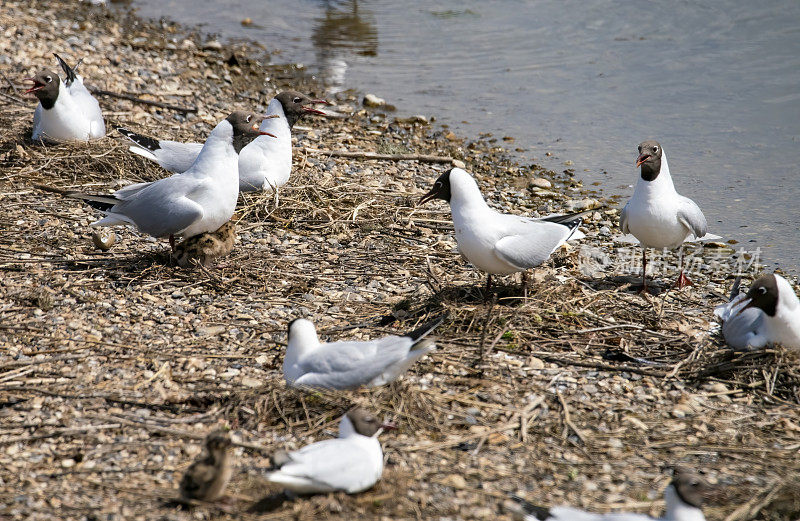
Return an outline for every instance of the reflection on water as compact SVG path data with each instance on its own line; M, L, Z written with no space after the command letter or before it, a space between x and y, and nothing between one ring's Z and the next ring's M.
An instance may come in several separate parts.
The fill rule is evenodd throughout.
M316 65L329 92L334 93L344 89L347 61L352 55L375 57L378 52L378 35L373 14L367 9L359 9L358 0L349 1L325 1L324 16L316 19L311 39L316 52Z

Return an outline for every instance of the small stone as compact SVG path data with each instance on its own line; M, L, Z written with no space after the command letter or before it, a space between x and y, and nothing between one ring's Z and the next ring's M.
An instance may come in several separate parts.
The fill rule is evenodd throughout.
M380 98L373 94L366 94L363 100L363 105L367 107L381 107L387 104L384 99Z
M107 251L116 243L116 233L106 228L106 229L92 231L92 242L96 248L102 251Z
M245 26L249 26L253 24L253 20L250 18L248 17L241 20L241 25L247 27Z
M441 485L457 489L466 489L467 485L466 481L462 475L456 474L451 474L444 478Z
M215 40L210 40L203 44L203 50L220 50L222 49L222 45L219 41Z
M63 468L69 468L74 467L76 463L74 459L68 458L67 459L63 459L60 463Z
M527 365L532 369L536 370L540 370L544 369L545 366L544 361L536 357L530 357L527 362Z
M535 187L544 189L548 189L552 187L552 183L548 180L543 178L534 178L530 183L529 187Z
M466 167L465 163L462 161L457 159L453 159L451 163L453 167L463 169L467 168Z

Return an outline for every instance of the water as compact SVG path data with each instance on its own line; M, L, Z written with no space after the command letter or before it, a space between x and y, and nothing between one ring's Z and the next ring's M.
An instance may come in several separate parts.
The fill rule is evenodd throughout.
M255 39L282 51L274 60L301 62L324 79L331 91L352 87L383 97L406 113L432 114L464 135L474 137L481 132L515 137L514 147L522 147L521 160L542 162L545 152L552 152L562 161L570 159L587 184L599 181L606 194L630 194L637 175L634 165L637 143L647 138L659 139L667 155L678 190L698 202L708 219L711 232L739 241L747 250L761 249L763 262L796 272L800 262L800 131L800 3L795 0L713 0L646 3L630 0L518 0L425 2L274 0L266 3L243 0L133 0L142 16L168 16L226 37ZM240 25L243 18L254 20L250 28Z

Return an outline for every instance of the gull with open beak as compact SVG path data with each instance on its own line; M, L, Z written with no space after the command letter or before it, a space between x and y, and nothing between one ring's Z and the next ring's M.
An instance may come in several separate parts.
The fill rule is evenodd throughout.
M82 77L75 72L78 66L71 68L59 55L54 54L65 74L64 81L52 70L44 70L25 80L34 83L25 93L32 93L40 100L35 110L32 137L33 141L57 142L66 141L85 141L105 137L105 125L98 101L92 95L84 85Z
M239 157L239 187L241 192L258 191L270 189L275 190L286 183L290 176L292 165L292 150L291 129L298 120L308 114L327 115L324 111L317 109L313 105L328 104L325 100L312 98L295 91L284 91L279 94L269 103L265 117L261 124L260 130L271 133L276 139L257 138L242 150ZM117 130L138 145L132 146L131 151L158 163L167 170L174 172L183 172L190 166L202 147L200 143L185 143L151 138L119 127Z
M714 312L722 321L722 334L727 344L735 350L746 351L757 350L776 343L791 349L800 349L800 300L787 280L779 275L774 273L764 275L755 280L746 294L739 293L739 279L734 286L730 301L716 308Z
M269 472L266 477L269 481L283 486L286 490L298 494L309 494L342 491L352 494L369 489L380 479L383 469L383 453L378 437L384 430L396 428L394 424L380 421L375 415L362 408L353 408L340 418L338 438L320 441L291 452L278 452L273 457L273 463L276 470Z
M620 226L624 234L630 233L639 240L643 249L642 293L647 291L646 276L647 259L646 252L647 248L680 248L679 276L675 284L679 289L692 284L683 271L683 242L689 237L699 239L705 236L708 228L705 216L694 201L677 193L674 187L664 151L657 141L644 141L638 147L639 155L636 161L636 166L641 168L641 173L633 194L621 213Z

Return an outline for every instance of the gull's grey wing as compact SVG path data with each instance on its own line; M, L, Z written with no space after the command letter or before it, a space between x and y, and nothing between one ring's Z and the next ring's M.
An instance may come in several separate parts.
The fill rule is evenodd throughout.
M116 214L126 217L128 221L132 222L143 232L155 237L164 237L174 234L178 234L202 217L204 213L203 208L187 196L200 187L201 181L176 174L170 177L153 182L129 194L127 198L114 206L107 213L111 215Z
M503 259L521 270L531 268L544 263L558 246L570 236L572 230L566 226L548 222L530 222L523 228L518 228L522 233L506 236L497 241L494 246L495 253Z
M351 341L341 341L322 345L299 360L298 365L304 374L296 380L293 385L332 389L352 389L365 385L383 373L391 366L402 361L408 353L414 341L407 337L389 336L381 339L363 342Z
M707 234L708 229L706 219L699 207L694 201L684 196L680 196L678 207L678 220L687 227L696 238L700 238Z
M722 323L722 333L725 340L728 345L735 350L754 350L764 348L768 343L764 330L765 325L764 322L765 315L762 310L752 307L743 310Z
M630 232L628 226L628 217L627 213L628 209L628 203L623 208L620 215L620 228L623 234L629 234Z
M160 165L167 170L172 172L181 173L189 169L192 165L203 147L203 143L183 143L175 141L169 141L164 140L159 141L160 149L154 153Z

